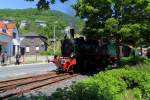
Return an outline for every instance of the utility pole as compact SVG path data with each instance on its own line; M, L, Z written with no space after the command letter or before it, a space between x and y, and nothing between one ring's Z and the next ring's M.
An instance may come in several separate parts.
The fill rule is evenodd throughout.
M54 34L53 34L54 46L53 51L55 56L55 47L56 49L55 44L56 37L55 32L56 32L55 29L56 27L54 22Z
M54 24L54 29L53 35L54 45L53 52L55 56L56 46L56 25L55 24L57 24L57 21L55 21Z

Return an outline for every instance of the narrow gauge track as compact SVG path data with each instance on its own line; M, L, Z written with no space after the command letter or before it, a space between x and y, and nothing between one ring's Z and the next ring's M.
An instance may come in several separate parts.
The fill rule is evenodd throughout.
M22 95L23 93L30 92L32 90L34 90L42 87L45 86L55 83L59 82L60 81L65 80L72 77L79 75L80 74L75 74L71 75L66 73L64 74L57 74L54 72L48 72L47 74L32 76L23 78L15 79L4 81L0 81L0 100L3 99L5 99L12 96L18 95Z

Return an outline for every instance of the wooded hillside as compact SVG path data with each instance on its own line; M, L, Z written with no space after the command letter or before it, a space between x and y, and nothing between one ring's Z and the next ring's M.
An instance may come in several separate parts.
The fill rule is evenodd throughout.
M21 21L24 20L28 21L29 22L29 26L22 29L19 29L20 33L22 34L32 32L39 33L41 34L44 30L44 28L40 27L35 24L35 20L41 20L46 21L46 24L48 24L49 30L49 34L52 34L53 30L53 26L56 21L57 21L56 28L56 33L58 33L58 37L60 35L66 26L68 26L71 22L74 23L78 34L82 29L83 25L83 21L81 19L73 17L59 11L50 10L44 11L46 10L40 10L40 11L36 9L0 9L0 18L9 18L14 19L17 24L18 28L19 26Z

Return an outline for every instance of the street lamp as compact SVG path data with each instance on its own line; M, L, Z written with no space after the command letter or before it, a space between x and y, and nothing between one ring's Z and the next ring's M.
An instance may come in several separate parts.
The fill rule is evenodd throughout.
M56 21L54 23L54 31L53 35L54 45L53 51L55 55L56 45L55 46L56 39L56 25L55 24L59 23Z

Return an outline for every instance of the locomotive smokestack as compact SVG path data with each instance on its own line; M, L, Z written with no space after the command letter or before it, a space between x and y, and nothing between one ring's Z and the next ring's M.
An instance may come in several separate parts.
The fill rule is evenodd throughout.
M73 21L71 21L69 26L67 28L66 26L65 33L65 38L73 39L74 38L75 30L75 25Z
M65 33L65 39L68 38L69 39L73 39L74 38L74 34L75 34L74 28L73 28L69 26L67 28L66 26Z
M74 38L75 30L75 19L71 18L73 19L70 21L70 34L72 38Z

